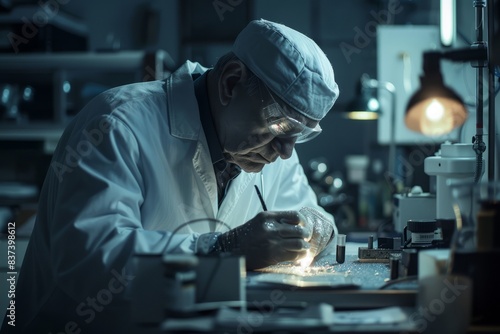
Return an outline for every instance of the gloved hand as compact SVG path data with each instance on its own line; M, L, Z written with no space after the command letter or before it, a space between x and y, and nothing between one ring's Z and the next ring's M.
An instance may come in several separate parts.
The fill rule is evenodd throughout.
M299 212L305 223L305 225L308 229L312 229L312 237L308 240L310 247L307 251L305 256L301 258L298 262L302 267L307 267L312 263L314 259L328 244L333 239L334 226L334 222L328 219L318 211L312 208L304 207Z
M306 240L310 240L313 236L313 225L305 223L305 218L298 211L282 211L278 212L267 211L257 214L255 217L244 224L220 235L217 239L215 246L215 252L229 252L246 256L246 266L248 270L263 268L284 261L295 261L305 256L307 250L310 246Z

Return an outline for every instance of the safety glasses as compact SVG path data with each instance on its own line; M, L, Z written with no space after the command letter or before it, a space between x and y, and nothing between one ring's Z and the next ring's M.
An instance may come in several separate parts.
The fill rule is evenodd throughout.
M297 120L289 116L281 106L275 99L265 84L261 84L258 86L264 86L266 91L272 102L263 108L263 110L269 130L274 136L282 138L296 138L296 143L304 143L318 136L322 131L322 130L318 123L314 128L309 127Z

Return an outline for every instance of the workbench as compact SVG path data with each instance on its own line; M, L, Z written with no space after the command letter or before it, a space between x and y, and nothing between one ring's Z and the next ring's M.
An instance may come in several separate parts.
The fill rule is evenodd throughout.
M358 332L363 333L417 333L418 329L411 319L415 309L418 286L415 280L389 285L389 263L363 263L358 261L358 247L367 245L354 243L346 243L346 260L342 265L335 262L335 254L326 254L315 262L310 268L304 269L288 264L281 264L257 271L247 272L246 283L246 302L244 311L228 307L212 312L202 313L195 319L167 319L161 325L161 333L169 333L178 331L216 333L307 333L311 332L326 333Z

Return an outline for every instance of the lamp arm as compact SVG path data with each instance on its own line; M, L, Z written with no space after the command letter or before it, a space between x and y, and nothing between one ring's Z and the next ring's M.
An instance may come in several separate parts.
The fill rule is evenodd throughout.
M445 59L456 62L475 61L475 67L480 66L485 66L485 62L487 61L488 57L487 46L483 43L476 43L469 48L463 48L454 50L444 51L428 51L423 54L423 69L426 74L440 73L440 60Z
M482 43L476 43L469 48L465 48L453 50L446 51L442 53L442 58L453 61L457 62L458 61L487 61L487 48L485 44L481 42Z
M472 46L472 50L478 50L484 52L484 59L480 59L481 61L472 65L477 68L477 72L476 76L477 80L476 85L476 134L473 141L473 148L476 154L476 167L474 179L474 182L478 183L482 175L483 165L483 153L486 149L486 146L483 140L483 113L484 109L483 104L483 82L484 68L486 67L487 53L487 49L486 44L483 38L484 10L486 6L486 1L482 0L475 0L474 4L476 19L475 25L476 31L476 41Z

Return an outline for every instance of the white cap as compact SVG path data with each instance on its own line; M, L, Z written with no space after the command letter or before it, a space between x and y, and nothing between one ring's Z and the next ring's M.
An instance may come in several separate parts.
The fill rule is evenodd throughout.
M333 106L339 94L338 86L335 80L332 65L324 53L314 41L301 33L283 25L261 19L252 21L244 28L238 36L233 46L232 51L242 62L278 96L290 106L308 118L315 120L321 120Z

